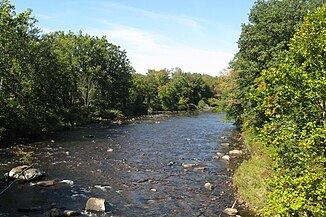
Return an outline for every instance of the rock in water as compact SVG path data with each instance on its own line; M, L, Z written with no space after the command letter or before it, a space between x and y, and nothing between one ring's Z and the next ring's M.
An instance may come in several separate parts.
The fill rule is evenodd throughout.
M229 161L230 160L230 156L228 155L226 155L221 158L224 160Z
M85 210L88 211L104 212L106 211L105 206L105 199L100 198L96 198L92 197L93 198L89 198L86 204L86 206Z
M226 208L226 210L225 208L223 212L228 215L230 216L234 216L238 213L237 209L233 208Z
M176 162L170 161L168 164L168 166L173 166L175 163Z
M209 183L205 183L204 187L208 190L213 190L213 185L212 184L208 182Z
M64 216L68 217L73 216L79 216L80 214L80 212L71 210L65 210L64 212Z
M188 168L197 166L197 164L191 163L182 163L182 165L184 168Z
M39 170L34 168L30 168L32 167L27 165L23 165L21 166L16 167L12 169L11 169L7 175L8 175L8 177L25 181L30 181L37 178L41 177L44 174Z
M231 145L228 143L221 143L220 145L223 147L229 147Z

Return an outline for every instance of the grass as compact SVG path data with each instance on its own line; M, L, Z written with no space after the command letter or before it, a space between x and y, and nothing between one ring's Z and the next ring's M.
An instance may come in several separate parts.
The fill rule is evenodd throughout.
M240 197L249 204L252 209L258 210L262 209L265 205L266 186L266 179L270 174L270 166L271 162L267 156L266 151L261 149L260 145L256 141L256 134L252 131L247 131L243 133L244 142L251 153L251 159L245 161L239 166L235 172L233 179L233 184L237 187L238 191Z
M247 202L252 208L256 209L260 209L264 207L265 196L266 190L266 185L265 180L268 175L268 165L264 159L260 156L256 155L249 160L248 161L244 161L236 171L233 178L233 182L238 189L238 192L241 198Z

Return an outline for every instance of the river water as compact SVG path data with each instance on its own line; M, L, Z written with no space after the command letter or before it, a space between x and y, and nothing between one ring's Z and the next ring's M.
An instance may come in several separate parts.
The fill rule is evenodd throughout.
M32 153L30 159L34 166L46 172L45 180L53 179L57 181L55 185L47 187L37 186L32 186L28 183L15 183L0 196L0 216L43 216L46 211L54 207L60 210L84 210L87 198L94 197L104 198L107 202L107 212L100 216L223 216L222 212L224 208L231 207L235 199L235 194L230 184L232 174L228 169L228 162L216 158L216 152L227 153L228 147L222 147L221 143L236 143L235 137L236 131L232 123L227 123L223 121L225 117L223 114L207 113L173 116L160 115L154 118L144 118L125 125L104 124L82 127L57 134L48 140L20 146L23 151ZM3 174L15 166L24 164L15 153L16 147L0 149L0 155L1 173ZM0 191L4 190L11 183L2 179L0 183ZM214 190L208 190L203 186L208 182L214 186ZM197 165L193 167L183 167L184 163ZM83 212L85 216L90 214Z

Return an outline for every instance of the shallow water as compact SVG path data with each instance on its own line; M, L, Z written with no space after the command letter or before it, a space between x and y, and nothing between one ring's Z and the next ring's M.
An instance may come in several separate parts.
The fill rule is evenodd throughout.
M83 210L89 197L98 197L106 199L108 212L101 216L221 216L224 208L232 206L235 199L234 191L230 186L231 173L226 162L216 159L216 152L228 152L227 148L219 145L226 142L235 143L236 130L232 123L224 123L224 114L202 113L198 115L174 116L163 116L135 121L127 125L93 125L63 132L52 137L53 141L44 141L23 146L24 151L33 151L33 165L46 172L45 180L54 179L58 180L56 185L48 187L32 186L28 183L15 183L0 196L0 216L43 216L45 212L53 207L63 210ZM0 156L1 174L5 173L13 167L22 164L13 153L13 148L0 149ZM1 180L0 185L0 192L11 183ZM203 186L207 182L213 184L214 189L210 191ZM194 163L196 167L184 168L181 163ZM71 180L63 182L59 180Z

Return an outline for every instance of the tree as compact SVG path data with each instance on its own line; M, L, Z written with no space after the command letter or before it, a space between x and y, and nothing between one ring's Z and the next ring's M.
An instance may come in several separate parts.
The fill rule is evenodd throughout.
M271 67L275 67L284 59L290 40L293 36L295 31L301 24L308 11L312 11L324 3L324 0L258 0L250 11L248 24L242 26L242 31L238 42L239 50L231 64L237 75L236 80L237 87L234 90L234 101L237 102L230 107L228 114L240 124L246 122L246 125L253 124L260 127L263 122L264 116L258 113L253 109L256 105L255 101L249 98L250 91L253 87L255 79L259 77L263 70L267 70ZM257 124L255 120L261 120Z
M257 103L255 109L264 114L268 119L260 131L262 144L273 150L271 154L274 161L274 172L270 178L269 183L270 188L267 195L267 206L264 211L266 215L322 216L326 214L325 206L326 180L324 175L326 136L325 111L326 83L326 63L325 59L326 41L326 4L313 13L309 13L301 26L290 41L289 48L285 59L277 67L264 71L261 77L256 80L257 88L252 96Z

